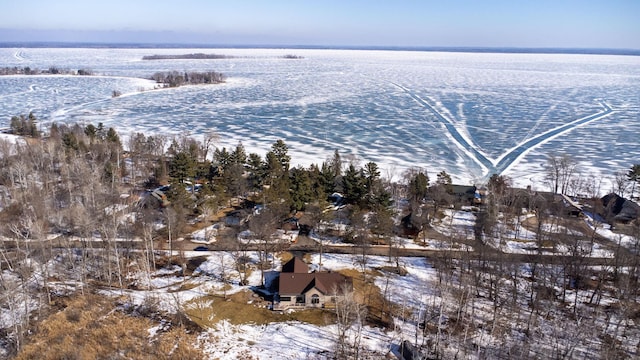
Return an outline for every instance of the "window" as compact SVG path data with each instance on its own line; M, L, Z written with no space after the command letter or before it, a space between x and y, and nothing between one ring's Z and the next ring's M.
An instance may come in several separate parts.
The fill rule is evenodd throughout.
M313 294L311 298L311 303L314 304L319 304L320 302L319 295L317 294Z
M300 295L296 297L296 303L299 304L303 304L305 303L305 299L304 295Z
M291 301L291 297L289 296L285 296L287 297L281 297L279 298L281 302L289 302Z

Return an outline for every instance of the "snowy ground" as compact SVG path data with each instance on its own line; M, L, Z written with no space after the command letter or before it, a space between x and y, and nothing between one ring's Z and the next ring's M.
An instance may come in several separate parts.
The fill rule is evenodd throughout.
M385 256L368 256L366 270L374 275L373 282L385 297L402 309L402 316L394 317L394 328L386 330L373 327L364 327L362 345L374 358L390 353L393 344L398 345L402 339L410 339L418 333L418 320L439 309L443 311L454 309L461 291L469 291L469 285L462 285L464 279L455 277L446 278L425 258L398 258L398 264L407 274L400 275L384 269L396 267L396 259ZM181 266L168 266L146 275L142 272L131 271L125 281L138 289L102 289L103 294L124 299L131 307L152 304L155 308L172 313L182 311L192 305L194 300L214 294L232 294L261 285L260 272L255 270L251 272L246 285L240 285L240 277L233 265L238 254L227 252L206 253L200 252L184 252L187 258L205 258L191 275L183 276ZM221 358L288 359L329 359L335 340L336 329L334 325L321 326L298 322L271 323L266 325L237 325L221 320L199 336L200 344L211 359ZM5 281L12 289L2 294L2 300L13 305L0 308L0 327L9 327L25 315L23 309L36 309L38 300L25 298L20 290L22 282L14 273L5 269L2 274ZM472 239L475 216L473 212L447 209L435 228L449 237ZM336 271L350 269L362 270L362 263L358 256L326 253L322 255L322 269ZM50 274L60 274L59 278L65 278L64 257L77 255L62 254L45 266L35 263L31 264L32 271L27 284L42 284L44 268ZM521 227L517 233L505 231L507 238L516 237L517 241L507 241L504 249L515 253L528 252L526 245L535 243L535 234ZM487 293L481 292L473 302L475 322L482 325L491 319L494 305ZM591 290L564 290L556 285L553 289L556 295L562 294L567 308L594 300ZM520 279L500 279L501 289L516 288L518 293L525 294L532 289L526 277L531 275L528 264L520 264ZM633 238L616 234L600 224L596 229L599 234L625 246L630 246L637 242ZM49 281L48 287L61 294L74 292L82 285L79 281L70 280L62 282ZM401 247L412 248L439 249L447 245L428 238L426 247L409 239L396 238ZM596 242L587 256L611 257L613 253ZM485 346L498 346L502 340L495 334L490 336L477 329ZM216 228L207 228L190 234L192 238L203 242L207 237L206 232ZM544 224L543 229L550 231L573 232L558 225ZM318 271L320 259L318 254L310 256L310 268ZM553 251L558 254L570 253L564 244L558 244ZM250 264L258 263L258 254L246 251ZM279 270L281 263L279 257L272 257L272 270ZM604 294L600 304L616 304L616 300ZM502 221L501 226L511 229L510 225ZM441 321L450 321L445 315ZM150 334L158 329L149 328ZM518 338L517 332L509 336ZM486 280L487 273L479 278ZM524 301L521 308L528 307ZM561 269L550 269L557 272Z

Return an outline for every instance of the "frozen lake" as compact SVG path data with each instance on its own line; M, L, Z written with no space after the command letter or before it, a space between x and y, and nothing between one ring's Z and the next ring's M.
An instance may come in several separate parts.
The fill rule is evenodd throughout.
M518 185L544 189L543 164L549 154L569 154L578 161L583 175L603 179L603 191L610 190L614 172L625 171L640 160L640 57L612 55L469 53L398 51L269 49L36 49L1 48L0 67L90 69L101 76L0 76L0 118L7 127L11 116L33 111L41 121L99 123L114 127L125 136L134 132L199 135L212 131L220 133L220 146L235 146L240 140L248 150L263 154L276 139L284 139L295 163L306 165L323 161L337 149L344 155L354 155L363 162L375 160L384 170L382 174L399 176L406 167L423 167L435 180L435 174L445 169L457 183L476 183L496 172L512 177ZM216 70L228 76L227 84L196 86L140 92L154 86L147 78L156 71L188 71ZM143 55L191 53L223 54L234 58L208 60L142 60ZM125 95L112 99L113 89ZM301 59L283 58L288 54L298 55Z

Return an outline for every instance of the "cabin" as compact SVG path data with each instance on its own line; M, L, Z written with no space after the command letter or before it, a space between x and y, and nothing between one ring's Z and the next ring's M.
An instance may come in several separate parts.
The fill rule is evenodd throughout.
M341 274L329 271L315 272L309 272L309 267L302 259L295 257L282 266L282 270L279 277L278 290L273 309L280 311L290 309L319 308L331 308L335 307L337 297L345 290L352 291L353 287L352 283L352 279Z
M457 203L470 205L475 204L481 204L482 200L481 194L475 186L457 185L451 185L450 189L451 193L455 198Z

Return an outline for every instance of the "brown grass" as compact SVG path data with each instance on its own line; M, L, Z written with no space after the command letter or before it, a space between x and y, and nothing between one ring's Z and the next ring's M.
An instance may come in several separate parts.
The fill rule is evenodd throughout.
M385 327L390 327L392 321L391 312L394 310L393 305L385 300L382 291L374 283L375 277L382 276L382 273L376 270L369 271L364 275L356 269L347 269L339 271L343 275L351 277L353 281L355 300L367 307L367 320L371 325Z
M204 328L208 328L212 326L223 319L228 321L233 324L256 324L261 325L274 322L299 321L317 325L326 325L335 321L335 316L331 311L320 309L310 309L284 314L270 310L266 307L269 303L255 297L251 291L242 291L227 297L227 300L221 296L213 295L199 298L192 301L188 304L186 313L192 321ZM204 306L208 301L212 301L211 306Z
M146 359L195 359L203 357L203 353L196 346L196 335L188 333L183 327L171 326L164 332L159 332L152 338L147 330L159 324L147 318L129 316L115 310L113 300L95 295L88 295L62 300L58 305L63 309L39 323L36 329L15 359L105 359L109 358Z

